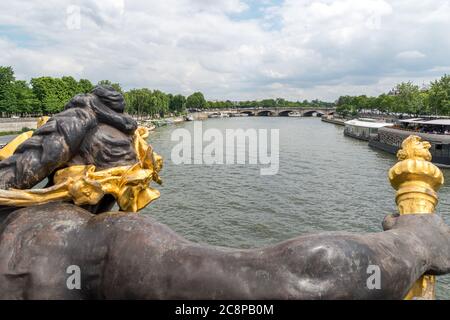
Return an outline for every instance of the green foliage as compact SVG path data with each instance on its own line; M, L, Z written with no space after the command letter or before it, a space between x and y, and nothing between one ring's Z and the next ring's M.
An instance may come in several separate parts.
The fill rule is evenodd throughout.
M89 92L94 88L93 84L88 79L81 79L77 81L72 77L55 78L51 77L40 77L31 79L30 85L24 81L16 81L11 67L0 67L0 113L7 115L15 114L30 115L52 114L62 111L65 105L74 95ZM253 108L264 107L301 108L324 107L333 107L335 104L314 100L310 102L306 100L293 102L281 98L258 101L248 101L234 102L229 100L223 101L211 101L207 102L201 92L195 92L187 98L180 94L172 95L158 90L140 89L134 89L124 92L118 83L114 83L109 80L101 80L98 85L108 85L123 93L126 103L126 112L139 117L146 116L156 117L171 114L183 114L187 108L193 109L219 108L224 109L249 107Z
M32 90L26 81L16 80L15 79L14 73L11 67L0 67L0 114L8 116L15 114L39 114L40 112L39 102Z
M433 113L441 115L447 115L450 110L446 110L445 105L445 94L441 94L445 91L446 84L448 85L450 81L444 78L433 83L430 90L422 89L410 82L404 82L397 85L387 94L382 94L378 97L356 96L341 96L336 103L337 113L346 116L350 115L355 116L362 111L372 111L377 110L384 113L388 113L407 114L415 116L425 115L429 115ZM435 98L434 105L434 110L432 103L432 98ZM450 90L447 86L448 93L450 94Z
M16 98L14 92L14 84L15 80L14 73L11 67L0 67L0 113L11 113L11 109L16 105Z
M234 102L229 100L223 101L206 101L202 92L196 92L187 97L179 94L171 95L158 90L142 89L134 89L124 92L119 83L114 83L109 80L102 80L97 84L111 86L116 90L124 94L127 106L126 111L132 115L141 116L161 117L170 114L182 114L187 109L204 109L208 108L219 109L244 108L323 108L337 107L337 113L347 116L355 116L362 111L372 111L376 110L386 113L394 113L416 115L450 115L450 75L445 75L440 79L432 82L429 89L422 89L410 82L400 83L388 93L384 93L377 97L359 96L342 96L334 103L326 102L317 100L289 101L282 98ZM72 76L65 76L61 78L47 77L40 77L31 79L30 83L20 80L16 80L13 69L8 66L0 66L0 116L53 114L62 111L65 105L74 95L90 92L94 86L88 79L75 80Z
M89 92L93 87L92 83L88 80L84 79L77 81L72 77L65 76L61 78L43 77L35 78L31 79L32 90L35 96L39 101L37 109L46 114L53 114L62 111L66 103L75 95Z
M394 110L400 113L405 113L415 115L425 114L428 108L425 104L426 100L426 96L420 91L419 86L415 85L411 82L407 82L398 84L394 89L395 94L396 98L396 102L394 108Z
M275 108L276 106L276 101L273 99L265 99L260 102L260 106L263 108Z
M178 94L174 96L173 96L169 94L169 107L170 111L177 113L182 113L185 111L186 105L186 98L182 95Z
M200 92L196 92L191 95L187 97L186 102L186 108L189 109L204 109L207 107L207 103L205 99L203 94Z
M41 77L37 78L32 78L31 83L35 96L39 99L40 103L40 108L42 112L47 114L51 114L59 112L63 109L64 105L67 101L63 98L67 96L67 93L60 90L64 89L64 83L61 79L49 77Z
M109 80L102 80L98 82L98 85L106 86L110 86L114 88L117 91L123 93L122 89L119 83L113 83Z
M153 95L154 101L153 106L157 112L162 118L164 115L169 113L169 99L168 95L159 90L155 90L153 91Z
M215 109L229 109L234 108L236 107L235 103L234 103L229 100L225 100L227 101L208 101L208 108Z
M161 117L169 113L170 109L169 106L170 100L170 96L158 90L151 91L151 90L144 88L142 89L133 89L125 93L124 95L127 107L127 112L131 114L139 116L146 115L152 116L152 117L157 115Z
M47 77L40 77L31 79L30 84L25 81L15 79L14 72L11 67L4 67L0 66L0 116L10 116L15 114L26 115L32 115L53 114L62 111L66 103L74 96L81 93L89 93L94 87L90 81L86 79L75 80L73 77L65 76L61 78ZM119 85L106 80L103 83L111 85L117 90L121 90Z
M0 66L0 86L2 87L6 85L8 85L14 82L15 80L14 72L12 68L13 67L7 66L9 67Z
M80 93L89 93L94 87L94 86L89 80L85 79L80 79L78 83L78 88Z
M362 99L361 97L345 96L340 96L336 103L336 112L340 114L345 117L350 115L354 115L358 113L358 112L361 108L360 102Z
M431 113L437 114L450 115L450 75L444 75L442 78L436 81L432 82L429 91L429 105Z
M376 109L382 112L388 113L389 112L395 109L395 103L396 99L395 96L386 94L383 94L376 98L376 107L373 109Z
M16 99L15 105L11 105L10 113L17 114L41 114L40 104L39 100L38 100L33 91L26 81L15 81L14 86L14 91Z

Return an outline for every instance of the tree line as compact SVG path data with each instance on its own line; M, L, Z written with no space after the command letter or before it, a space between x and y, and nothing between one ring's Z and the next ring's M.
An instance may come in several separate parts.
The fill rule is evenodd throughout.
M29 82L16 79L12 67L6 66L0 66L0 116L4 117L19 116L37 116L54 114L63 110L65 104L76 94L89 93L95 85L87 79L77 80L70 76L64 76L60 78L46 76L33 78ZM123 93L127 107L126 112L139 117L161 117L172 114L178 115L183 114L188 110L222 109L239 108L274 108L278 107L285 108L325 108L334 107L334 103L319 101L320 100L288 101L282 98L272 99L266 99L259 101L207 101L201 92L196 92L186 97L180 94L165 93L159 90L152 90L145 88L123 91L119 83L114 83L108 80L102 80L98 84L111 86Z
M446 75L426 86L420 87L410 82L399 83L390 92L374 97L364 95L356 96L342 96L334 103L317 100L289 101L281 98L247 101L207 101L201 92L196 92L186 97L180 94L165 93L159 90L152 90L145 88L123 91L119 83L114 83L108 80L102 80L97 84L110 85L124 94L127 107L126 112L139 117L161 117L172 114L177 115L183 114L188 110L246 108L329 108L336 107L338 113L344 116L355 116L361 113L378 112L389 114L426 115L441 115L450 116L450 75ZM50 115L62 111L66 103L77 94L90 92L95 85L87 79L81 79L77 80L70 76L65 76L58 78L48 76L33 78L28 82L23 80L16 80L12 67L0 66L0 116L4 117L19 116L31 116Z
M404 82L397 85L390 91L382 94L376 97L369 97L365 95L357 96L341 96L336 103L336 112L344 116L355 116L362 113L373 112L375 111L387 114L418 116L430 116L435 115L450 116L450 75L444 75L441 78L421 87L410 82Z

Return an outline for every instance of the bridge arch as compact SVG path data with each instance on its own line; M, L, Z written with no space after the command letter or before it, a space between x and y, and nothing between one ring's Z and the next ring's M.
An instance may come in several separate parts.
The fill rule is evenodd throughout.
M324 115L325 115L325 113L321 111L315 110L310 110L308 111L307 111L303 113L303 117L312 117L317 116L315 117L320 117Z
M262 111L257 112L256 116L257 115L258 116L273 116L274 114L275 113L270 110L264 110Z
M252 111L241 111L240 114L247 114L249 116L253 116L256 114Z
M280 114L277 114L281 117L288 117L290 113L292 113L295 111L293 110L284 110L278 113Z

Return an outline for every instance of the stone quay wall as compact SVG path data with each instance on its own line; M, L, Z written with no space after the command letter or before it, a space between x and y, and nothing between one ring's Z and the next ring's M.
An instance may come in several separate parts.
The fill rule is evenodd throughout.
M37 122L38 118L0 118L0 132L17 132L22 130L23 128L36 129Z

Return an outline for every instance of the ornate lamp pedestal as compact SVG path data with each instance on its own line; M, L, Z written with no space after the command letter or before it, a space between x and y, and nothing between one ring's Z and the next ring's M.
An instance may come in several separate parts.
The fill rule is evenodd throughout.
M396 203L400 214L433 214L438 201L437 192L444 182L444 178L441 170L430 162L432 158L429 149L431 146L428 142L422 141L420 137L414 136L410 136L402 143L402 148L397 155L399 162L389 170L389 179L392 186L397 191L396 198ZM405 298L408 300L416 298L431 300L435 298L435 276L424 275L413 286Z

